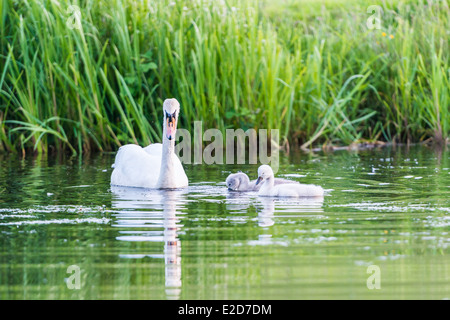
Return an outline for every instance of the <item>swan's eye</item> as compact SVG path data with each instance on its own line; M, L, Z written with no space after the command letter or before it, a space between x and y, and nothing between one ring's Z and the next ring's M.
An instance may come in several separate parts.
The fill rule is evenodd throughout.
M176 110L175 112L171 114L166 111L165 110L165 115L168 122L171 123L176 120Z

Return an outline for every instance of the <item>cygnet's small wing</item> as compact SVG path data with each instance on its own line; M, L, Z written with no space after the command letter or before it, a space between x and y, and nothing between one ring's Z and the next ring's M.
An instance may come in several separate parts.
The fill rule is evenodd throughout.
M322 187L316 185L306 184L302 184L299 183L295 184L281 184L274 186L270 189L265 191L260 195L264 196L281 197L323 197L324 191Z
M289 180L281 178L275 178L274 181L274 185L287 184L299 184L299 182L291 180Z
M284 189L291 189L296 191L298 197L319 197L324 195L324 191L322 187L316 185L310 184L297 184L299 185L288 186L284 186Z

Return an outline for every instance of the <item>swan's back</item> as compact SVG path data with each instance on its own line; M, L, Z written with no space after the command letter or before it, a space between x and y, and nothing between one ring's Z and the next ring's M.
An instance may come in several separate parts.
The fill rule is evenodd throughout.
M162 144L152 144L145 148L133 144L129 144L121 147L116 155L115 162L113 166L114 170L111 176L111 184L113 185L134 187L155 188L160 174L162 151Z

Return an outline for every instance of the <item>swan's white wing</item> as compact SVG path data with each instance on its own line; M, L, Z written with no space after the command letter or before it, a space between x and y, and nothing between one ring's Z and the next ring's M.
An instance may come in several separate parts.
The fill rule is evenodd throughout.
M162 157L162 149L163 151L162 144L160 143L153 143L148 146L142 149L145 151L145 152L149 154L149 155Z
M121 147L118 152L113 167L114 169L111 176L111 184L118 186L152 188L156 188L160 174L162 154L162 144L152 144L144 148L137 145L130 144ZM172 155L176 158L173 160L174 168L174 180L176 187L184 187L188 186L188 180L180 160L176 155Z
M121 147L116 156L113 172L111 176L111 184L114 185L134 187L155 188L160 174L162 147L163 146L155 144L152 148L147 147L143 148L137 145L130 144Z

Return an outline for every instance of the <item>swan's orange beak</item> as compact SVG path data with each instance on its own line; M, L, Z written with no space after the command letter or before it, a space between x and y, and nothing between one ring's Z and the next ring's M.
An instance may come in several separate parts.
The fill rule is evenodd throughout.
M166 124L165 122L166 128L166 137L170 140L175 139L177 123L177 120L174 113L173 115L166 114Z

